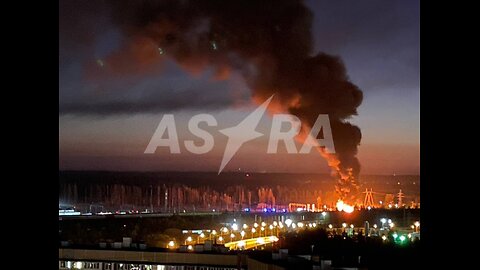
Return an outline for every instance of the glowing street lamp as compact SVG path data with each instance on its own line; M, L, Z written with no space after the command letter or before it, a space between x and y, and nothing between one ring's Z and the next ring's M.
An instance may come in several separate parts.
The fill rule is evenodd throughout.
M171 249L175 247L175 243L172 239L172 241L169 241L168 245L168 249L169 248Z
M414 224L415 228L415 232L418 232L418 228L420 227L420 222L418 221L417 220Z
M235 236L232 232L230 235L231 241L235 238Z
M332 223L331 225L330 223L328 226L329 229L332 229L333 227Z
M187 249L190 251L193 251L193 246L192 245L188 245Z
M285 219L285 225L286 223L287 227L290 227L293 221L291 219L287 219L286 221Z
M248 227L248 225L247 224L243 224L243 229L247 229Z
M255 222L254 225L255 229L256 228L259 226L258 223Z
M275 228L278 224L277 221L273 221L273 225Z
M342 227L345 228L347 227L347 224L346 223L342 223Z
M245 235L245 231L242 230L240 234L241 234L242 240Z
M254 229L253 227L251 230L252 236L252 238L254 238L254 234L256 231L255 227Z
M326 212L322 212L321 214L323 217L324 219L326 217L327 213Z
M351 223L350 228L352 228L353 230L354 226L353 223L352 225Z
M374 223L373 228L377 229L377 224L375 224Z
M384 226L384 224L388 221L384 218L380 219L382 225L382 229Z
M265 227L266 225L265 221L264 223L263 221L261 224L262 227Z
M199 238L203 240L205 238L205 234L202 232L197 238L197 242L200 243L200 242Z
M238 230L238 226L235 222L231 227L233 231L237 231Z
M221 242L225 241L224 240L222 236L221 236L217 239Z
M390 228L393 228L395 225L393 222L389 224Z

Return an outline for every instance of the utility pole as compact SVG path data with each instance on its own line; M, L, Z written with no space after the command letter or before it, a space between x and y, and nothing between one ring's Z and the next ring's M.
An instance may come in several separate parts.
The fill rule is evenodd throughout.
M404 193L403 195L401 188L398 194L397 193L398 203L398 204L400 208L403 204Z
M373 189L370 189L370 192L367 188L364 193L366 194L364 200L364 207L368 207L368 206L372 207L374 206L373 193Z
M153 213L153 187L151 184L150 189L150 205L151 213Z

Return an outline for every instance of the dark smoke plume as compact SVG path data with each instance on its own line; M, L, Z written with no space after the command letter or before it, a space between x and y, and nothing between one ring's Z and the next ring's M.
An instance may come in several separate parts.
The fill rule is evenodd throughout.
M132 0L130 1L107 1L114 21L127 37L122 48L105 60L104 75L141 72L145 72L167 59L172 59L185 69L195 74L209 68L215 68L215 79L227 79L232 72L240 72L252 91L253 99L261 103L275 93L274 110L287 111L299 117L303 122L302 130L309 130L319 114L329 114L336 151L335 155L324 154L338 179L337 190L343 200L356 186L355 181L361 168L356 156L361 137L360 129L345 121L350 117L357 114L357 107L361 104L363 95L360 89L349 81L344 65L339 58L323 53L314 54L311 29L313 15L302 1L288 0L180 0L150 1Z

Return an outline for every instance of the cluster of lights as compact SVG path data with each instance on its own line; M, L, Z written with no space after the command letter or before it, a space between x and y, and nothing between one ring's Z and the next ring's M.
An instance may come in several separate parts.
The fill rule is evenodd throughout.
M312 222L313 223L295 222L290 219L286 219L285 222L275 220L270 225L264 221L259 223L255 222L250 226L246 224L237 224L237 220L234 218L232 225L221 227L219 231L214 230L208 231L209 235L202 231L194 232L199 234L195 240L191 235L187 237L184 244L188 245L186 249L191 250L189 247L196 243L198 243L206 238L216 238L218 242L225 243L225 236L230 236L230 241L233 242L241 236L241 240L237 243L237 247L241 247L242 244L238 245L242 240L243 242L248 232L251 232L251 238L258 237L254 234L259 233L260 238L263 235L267 236L267 232L272 233L279 229L283 229L285 226L292 229L301 228L316 228L318 223ZM167 245L168 248L173 249L179 245L174 241L170 241ZM324 217L328 214L322 211L322 216ZM188 231L184 231L186 234Z

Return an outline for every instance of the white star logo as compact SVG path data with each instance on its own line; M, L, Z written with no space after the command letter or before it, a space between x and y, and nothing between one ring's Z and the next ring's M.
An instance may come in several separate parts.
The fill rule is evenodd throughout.
M270 102L274 95L273 95L262 104L254 111L250 114L241 122L236 126L220 130L219 131L228 137L227 145L226 146L221 164L218 173L219 175L221 172L231 159L235 153L239 150L243 143L265 135L255 130L258 124L266 110Z

